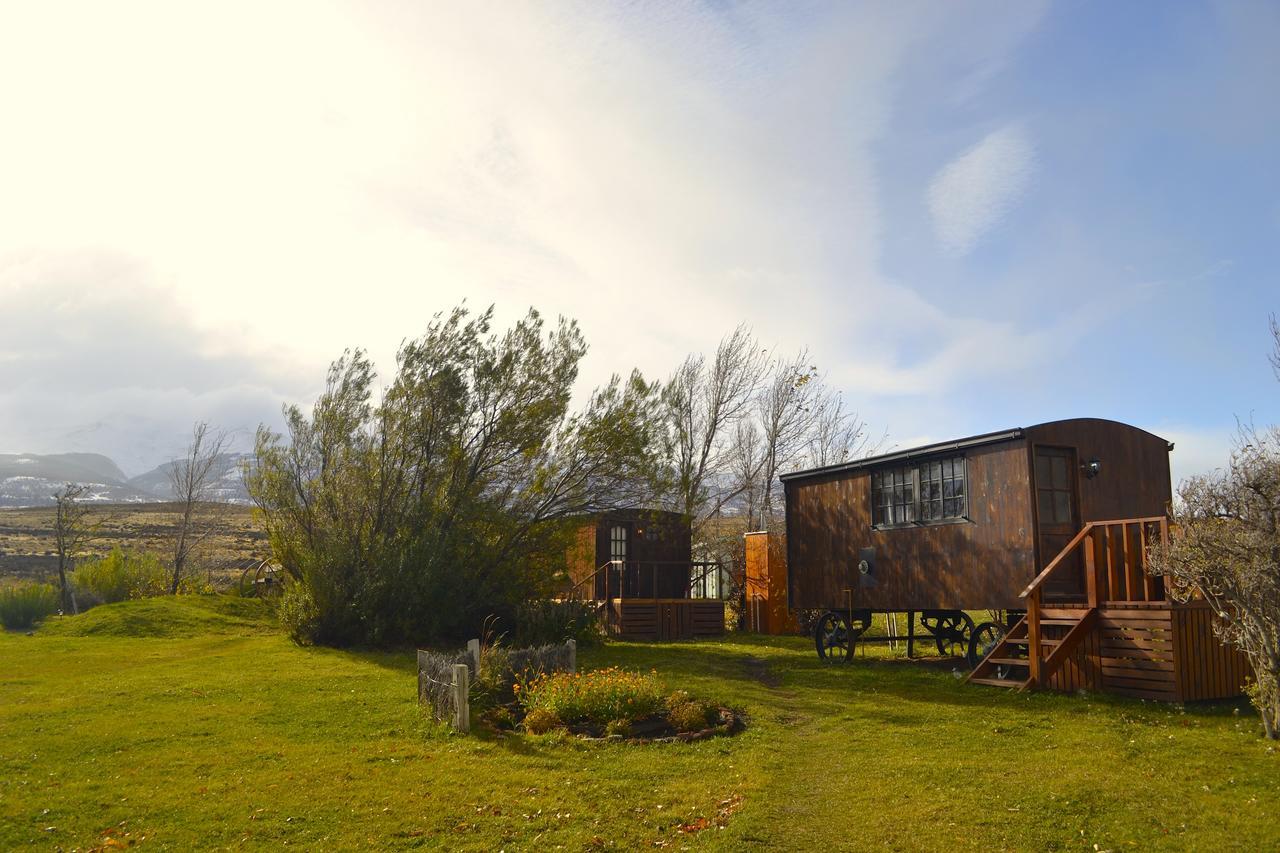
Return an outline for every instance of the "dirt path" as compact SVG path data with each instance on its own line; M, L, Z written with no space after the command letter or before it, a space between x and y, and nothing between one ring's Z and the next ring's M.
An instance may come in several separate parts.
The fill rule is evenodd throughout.
M751 678L772 689L780 688L782 682L779 676L773 672L767 661L749 655L744 661L744 665L748 674Z

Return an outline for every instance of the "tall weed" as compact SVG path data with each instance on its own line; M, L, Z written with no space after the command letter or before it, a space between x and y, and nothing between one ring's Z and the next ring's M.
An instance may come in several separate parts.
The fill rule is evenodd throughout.
M57 611L60 597L57 589L50 584L20 583L0 589L0 622L6 629L17 630L28 629Z
M73 573L73 582L81 600L81 606L112 603L164 594L168 591L169 573L156 555L144 552L125 551L117 547L107 555L82 562Z

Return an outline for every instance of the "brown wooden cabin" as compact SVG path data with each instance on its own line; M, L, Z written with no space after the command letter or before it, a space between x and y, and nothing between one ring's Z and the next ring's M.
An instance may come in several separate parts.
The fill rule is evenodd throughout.
M693 561L690 523L679 513L637 508L583 517L568 558L568 574L572 585L568 596L600 603L606 632L621 639L648 640L688 639L723 635L725 628L723 593L727 589L719 564Z
M1177 605L1166 598L1162 580L1146 573L1145 546L1153 537L1167 537L1166 513L1172 497L1169 460L1172 443L1138 428L1102 419L1071 419L948 441L783 476L786 506L788 591L791 607L846 611L1001 610L1026 613L971 674L970 681L1016 687L1085 688L1177 701L1238 695L1249 670L1243 656L1222 646L1209 631L1209 613L1204 603Z

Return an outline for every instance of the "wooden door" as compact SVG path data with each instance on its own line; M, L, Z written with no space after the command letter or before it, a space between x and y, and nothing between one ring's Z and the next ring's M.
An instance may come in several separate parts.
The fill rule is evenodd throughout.
M1058 555L1080 529L1078 501L1076 452L1073 448L1035 446L1034 484L1036 507L1038 550L1041 570ZM1044 593L1046 599L1059 601L1085 598L1083 566L1077 549L1045 582Z
M611 566L607 573L609 596L635 597L640 594L638 580L635 576L635 568L631 552L633 535L633 525L628 522L609 519L604 519L597 528L597 564L601 565L615 561L621 562L623 566Z

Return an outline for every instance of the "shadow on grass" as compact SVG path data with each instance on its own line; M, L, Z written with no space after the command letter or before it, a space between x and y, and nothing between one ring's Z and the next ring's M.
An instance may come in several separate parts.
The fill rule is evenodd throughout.
M1116 712L1173 711L1177 706L1093 692L1085 696L1043 692L1026 693L961 683L952 670L964 671L961 660L948 658L856 657L849 662L833 663L818 660L807 637L781 637L732 633L719 641L652 643L611 641L580 650L579 664L584 670L616 665L625 669L656 670L677 688L684 680L714 678L731 683L733 689L776 703L799 702L814 711L838 714L848 702L869 693L911 704L938 704L971 709L977 717L987 709L1026 707L1028 703L1046 713L1091 714L1102 705ZM416 654L414 649L338 649L316 646L308 651L387 669L411 679L416 677ZM1253 715L1253 710L1244 698L1185 704L1181 711L1189 718L1221 718ZM494 742L508 749L536 755L545 746L529 744L524 738L493 736ZM902 726L919 725L911 713L882 711L884 724ZM759 678L760 666L767 668L770 679Z

